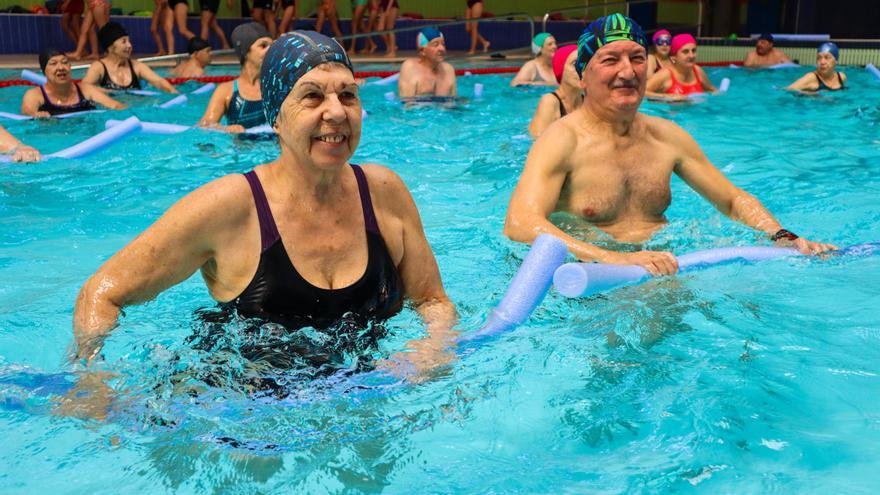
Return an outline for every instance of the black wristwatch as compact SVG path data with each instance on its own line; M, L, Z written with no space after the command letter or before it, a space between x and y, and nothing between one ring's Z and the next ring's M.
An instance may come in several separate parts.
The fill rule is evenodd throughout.
M788 241L793 241L799 238L797 235L785 229L780 229L770 237L771 241L777 241L781 239L790 240Z

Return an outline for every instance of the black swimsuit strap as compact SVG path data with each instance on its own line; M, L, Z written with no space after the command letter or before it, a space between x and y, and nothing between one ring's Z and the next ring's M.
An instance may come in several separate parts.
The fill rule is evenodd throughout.
M261 235L261 252L272 246L280 237L274 218L272 214L264 191L255 171L252 170L244 174L250 186L257 211Z
M553 96L558 100L559 104L559 108L561 116L566 116L567 113L565 109L563 101L559 95L554 91L554 92L549 93Z
M368 183L365 174L359 165L351 164L354 173L357 181L366 230L380 235L378 224L373 207L370 195Z

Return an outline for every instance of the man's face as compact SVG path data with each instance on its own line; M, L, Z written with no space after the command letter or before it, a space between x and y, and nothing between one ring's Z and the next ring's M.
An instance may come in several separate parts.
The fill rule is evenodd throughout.
M435 64L444 61L446 53L445 41L443 37L439 37L433 39L426 45L421 48L420 51L423 57L427 60Z
M773 43L765 39L760 39L756 44L756 51L758 54L763 56L769 54L773 47Z
M645 93L647 65L647 58L645 48L631 40L613 42L600 48L592 58L583 71L581 81L581 86L589 100L606 103L616 109L630 109L638 107Z
M212 48L208 47L201 50L196 51L193 56L197 61L200 65L205 66L211 64L212 58Z

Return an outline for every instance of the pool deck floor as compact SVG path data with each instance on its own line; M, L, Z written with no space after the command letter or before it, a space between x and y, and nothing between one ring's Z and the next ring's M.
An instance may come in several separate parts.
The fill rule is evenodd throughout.
M479 63L484 63L488 65L502 65L506 67L513 65L518 65L532 57L524 49L513 52L504 52L504 58L493 58L486 54L480 54L469 56L464 52L448 52L447 58L454 66L456 62ZM352 61L355 65L360 64L401 64L405 58L417 57L417 51L399 51L397 57L387 57L382 54L359 54L352 56ZM14 54L12 55L0 55L0 69L40 69L36 54ZM212 65L238 65L238 59L233 55L216 55ZM162 60L148 63L152 66L161 67L170 67L175 65L175 60ZM91 60L72 61L74 66L90 64ZM138 54L135 58L151 57L151 54Z

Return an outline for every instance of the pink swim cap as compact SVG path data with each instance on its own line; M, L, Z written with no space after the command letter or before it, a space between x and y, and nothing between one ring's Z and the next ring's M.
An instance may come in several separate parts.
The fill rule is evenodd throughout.
M685 33L683 34L679 34L673 37L671 41L671 45L670 54L674 56L682 47L690 43L696 44L695 38L690 34Z
M663 36L670 36L671 38L671 34L669 31L665 29L661 29L661 30L656 31L652 37L652 41L655 45L657 40L657 39Z
M554 55L552 62L552 67L558 83L561 83L563 75L565 63L571 53L577 51L577 45L571 44L573 45L568 45L558 48Z

